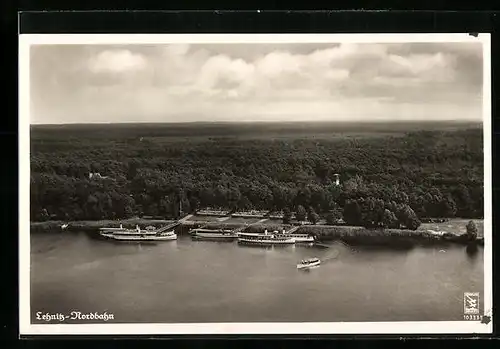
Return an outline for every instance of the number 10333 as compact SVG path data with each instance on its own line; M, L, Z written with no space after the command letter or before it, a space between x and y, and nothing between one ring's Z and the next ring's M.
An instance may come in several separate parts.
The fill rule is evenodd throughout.
M471 321L481 320L481 316L478 314L464 314L463 316L464 320L473 320Z

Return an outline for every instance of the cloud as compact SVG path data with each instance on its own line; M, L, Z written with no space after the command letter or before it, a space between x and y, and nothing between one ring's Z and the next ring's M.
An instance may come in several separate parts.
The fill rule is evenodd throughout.
M435 118L445 114L464 118L481 117L482 59L481 45L436 43L408 44L336 44L212 44L130 45L112 46L74 45L70 47L42 46L32 51L32 107L35 120L53 119L71 121L67 118L94 120L119 121L139 121L216 120L263 120L267 118L298 119L402 118L415 116Z
M228 88L241 85L253 78L255 67L241 59L231 59L230 57L223 55L219 55L209 58L203 65L200 70L200 74L197 81L197 85L206 89L217 87L222 88L227 85Z
M117 72L132 71L144 69L147 65L146 59L141 54L135 54L128 50L106 50L99 53L89 61L89 69L92 73L111 72Z
M307 55L297 54L281 51L273 51L252 61L247 61L240 58L232 58L227 55L216 55L211 57L201 66L197 80L193 85L193 89L197 89L213 97L218 96L228 97L233 99L254 98L260 99L285 98L299 98L308 95L307 90L314 90L323 89L333 83L345 80L349 77L349 71L345 69L337 69L328 65L328 61L319 57L317 53ZM297 90L304 90L303 94L297 94Z
M426 81L432 81L436 82L441 81L446 81L450 82L455 79L456 65L456 61L454 56L447 54L440 53L433 54L414 54L406 56L406 57L398 55L389 55L387 65L392 65L388 70L388 75L393 75L396 71L398 76L405 76L416 78Z

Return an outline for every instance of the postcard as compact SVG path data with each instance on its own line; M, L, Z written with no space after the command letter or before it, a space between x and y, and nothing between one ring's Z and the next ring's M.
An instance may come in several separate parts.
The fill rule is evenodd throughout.
M20 335L66 334L159 335L198 334L371 334L492 333L491 63L489 34L426 34L147 34L20 34L19 39L19 159Z

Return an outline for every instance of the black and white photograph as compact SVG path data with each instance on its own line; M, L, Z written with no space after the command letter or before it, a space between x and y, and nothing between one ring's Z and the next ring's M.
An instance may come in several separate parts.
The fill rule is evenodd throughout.
M38 35L19 35L20 265L20 334L265 334L444 333L492 333L492 252L490 34L462 34L278 34Z

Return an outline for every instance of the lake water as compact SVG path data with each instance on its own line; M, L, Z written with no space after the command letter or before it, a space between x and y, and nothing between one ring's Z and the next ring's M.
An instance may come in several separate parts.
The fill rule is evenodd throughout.
M335 243L329 248L293 246L272 248L246 247L233 243L194 241L181 235L177 241L168 241L155 244L119 243L95 238L87 233L31 234L31 310L33 323L47 323L35 319L36 312L63 313L72 311L113 313L115 322L326 322L349 321L420 321L463 320L463 292L483 292L483 248L474 254L466 253L466 247L456 245L415 248L408 250L351 248ZM307 257L319 257L325 261L320 267L307 272L296 270L296 263Z

